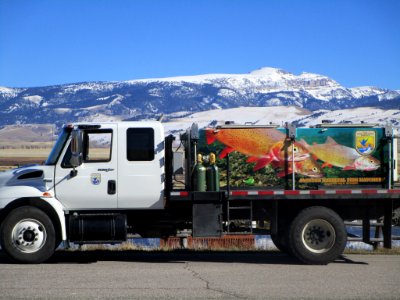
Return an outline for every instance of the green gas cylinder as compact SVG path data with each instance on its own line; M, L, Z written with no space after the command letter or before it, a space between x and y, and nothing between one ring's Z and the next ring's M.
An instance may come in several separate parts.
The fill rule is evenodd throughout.
M219 181L219 171L217 166L216 165L216 157L214 153L211 153L209 159L209 166L208 166L206 171L207 187L207 191L218 191L220 190Z
M203 159L201 154L197 154L197 162L194 169L193 176L193 183L194 191L198 191L205 192L206 190L206 169L203 164Z

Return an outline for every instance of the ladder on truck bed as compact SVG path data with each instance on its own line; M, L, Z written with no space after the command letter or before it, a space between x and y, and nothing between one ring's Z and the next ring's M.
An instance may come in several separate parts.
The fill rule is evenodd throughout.
M252 220L253 220L253 201L241 201L233 200L227 199L227 234L252 234L253 232ZM234 221L237 221L238 225L235 224Z
M253 221L253 201L240 201L236 200L232 201L229 197L230 191L230 156L229 153L226 157L227 169L227 193L228 195L226 207L227 215L227 225L226 234L252 234L253 232L252 219ZM238 224L243 223L241 224L245 226L236 226L233 221L237 221ZM241 218L236 217L239 215Z

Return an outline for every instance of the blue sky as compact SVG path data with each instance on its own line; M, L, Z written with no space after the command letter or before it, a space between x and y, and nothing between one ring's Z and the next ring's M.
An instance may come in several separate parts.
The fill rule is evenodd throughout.
M17 87L39 86L86 81L106 81L202 74L209 73L246 73L264 66L277 67L296 74L304 71L327 75L347 87L370 85L400 90L400 1L338 0L331 1L247 0L174 1L130 0L76 0L0 0L0 86Z

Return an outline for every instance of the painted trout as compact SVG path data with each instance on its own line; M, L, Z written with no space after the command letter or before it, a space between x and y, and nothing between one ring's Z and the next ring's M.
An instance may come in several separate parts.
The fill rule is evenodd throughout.
M292 159L292 147L290 142L286 142L286 135L278 130L271 128L242 128L238 129L206 129L206 135L207 143L210 144L217 140L226 146L219 155L220 158L224 158L228 154L234 151L237 151L249 157L247 162L258 162L253 170L258 170L267 165L273 161L284 161L286 157L290 162ZM295 143L294 152L294 161L300 161L305 159L310 156L305 147L299 143Z
M309 157L301 161L294 162L295 172L295 173L314 178L319 178L323 177L323 173L322 169L318 163L311 157ZM277 173L278 177L283 177L285 176L293 173L293 164L292 162L288 162L287 167L287 172L284 170L285 166L285 162L273 162L272 167L277 168L284 169Z
M372 171L378 169L380 166L380 161L374 157L370 155L362 155L358 153L355 149L339 144L332 138L329 136L324 144L315 144L311 145L307 144L304 140L301 140L301 143L309 152L320 160L325 162L324 166L335 166L343 169L344 170L349 170Z

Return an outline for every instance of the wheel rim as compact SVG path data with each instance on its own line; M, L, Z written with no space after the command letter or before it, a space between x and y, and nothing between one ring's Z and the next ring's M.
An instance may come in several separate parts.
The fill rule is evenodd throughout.
M36 252L41 249L46 242L47 236L46 229L40 221L33 219L23 219L17 223L14 227L12 231L12 243L15 248L22 252L27 253L32 253Z
M314 253L323 253L327 252L332 248L335 243L336 237L335 231L333 227L330 223L325 220L321 219L312 220L305 225L302 232L302 241L305 247L310 251Z

